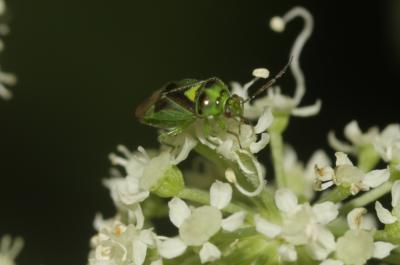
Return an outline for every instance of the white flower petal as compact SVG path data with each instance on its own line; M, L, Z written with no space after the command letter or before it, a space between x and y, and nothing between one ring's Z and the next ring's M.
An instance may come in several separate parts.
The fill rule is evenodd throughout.
M327 201L327 202L316 204L312 207L312 209L315 215L318 222L322 224L327 224L334 220L338 215L339 213L338 208L333 202Z
M306 117L313 116L319 113L322 104L321 100L318 99L313 105L302 107L296 108L292 110L292 114L293 116L302 117Z
M305 175L311 179L314 179L315 166L317 166L319 168L323 168L328 167L331 165L331 161L327 155L323 150L316 150L312 155L310 159L307 163L305 171Z
M291 146L287 145L286 147L285 145L284 153L283 162L285 170L289 171L295 168L298 164L298 159L297 155L295 151ZM314 165L313 166L314 168Z
M292 245L287 244L283 244L278 248L278 252L283 261L289 262L293 262L297 260L297 253L295 247Z
M335 153L336 159L336 166L340 166L347 165L353 166L353 164L349 158L348 159L348 155L342 152L337 152Z
M197 145L197 141L196 141L191 137L185 137L185 140L180 152L176 157L176 158L172 160L172 164L176 165L178 164L187 158L192 149Z
M378 227L377 221L375 215L371 214L372 213L368 213L364 216L362 228L364 230L376 230Z
M259 152L266 147L270 140L269 134L265 133L262 133L261 138L260 140L256 142L252 142L250 145L250 149L251 153L257 153Z
M225 171L225 177L228 181L228 182L232 183L236 183L237 181L236 175L233 169L229 168L228 167Z
M189 217L191 213L189 208L187 205L184 201L176 197L171 200L170 200L168 204L169 208L169 217L171 221L176 227L180 227L184 220Z
M147 245L142 242L138 240L134 240L132 244L133 255L134 263L136 265L141 265L143 264L146 257L147 249Z
M397 247L397 246L387 242L377 241L378 242L374 242L374 252L373 257L378 259L382 259L390 255L390 252Z
M242 211L243 212L239 212L235 213L224 219L222 221L221 225L223 229L230 232L234 231L240 227L243 223L246 216L246 212Z
M374 250L373 233L362 230L348 230L345 234L337 239L336 246L335 256L346 264L355 264L359 265L363 264L367 264L367 260L372 258Z
M374 170L367 173L364 178L363 177L362 183L370 187L374 188L379 186L385 182L390 178L390 171L387 167L387 169L378 170Z
M155 235L150 228L145 230L141 230L139 233L138 239L147 245L151 247L154 247L155 245Z
M201 263L211 262L217 260L221 257L221 253L219 249L214 245L208 242L206 242L202 247L199 253Z
M354 153L355 149L354 147L348 144L341 141L336 137L334 132L330 131L328 135L328 142L331 147L337 151L348 153Z
M160 242L158 247L158 251L159 253L163 258L170 259L177 257L184 253L187 247L181 239L177 238L169 238L165 240Z
M390 211L383 207L381 203L378 201L376 201L375 204L375 209L377 213L378 218L382 224L392 224L397 221L397 218L392 215Z
M144 201L149 195L149 191L144 191L134 194L124 193L120 193L120 198L123 203L127 205L130 205Z
M235 94L239 96L244 99L246 99L248 98L248 94L246 89L244 89L240 83L234 81L230 83L230 87L231 87L232 94Z
M329 188L335 184L334 181L327 181L329 182L325 182L320 185L319 190L323 191L324 190L328 189Z
M391 204L393 208L396 208L400 203L400 180L396 180L398 181L395 181L392 187L391 192L392 199Z
M319 264L322 265L344 265L344 263L343 262L339 260L328 259Z
M314 172L316 177L321 181L332 181L335 177L335 172L333 168L329 166L319 167L317 164L314 168L315 171Z
M254 221L256 226L256 230L260 233L264 235L269 238L274 238L280 234L281 234L282 230L283 229L279 226L275 224L269 222L257 215L254 216Z
M315 260L322 260L326 259L331 252L335 250L336 245L334 236L329 230L325 228L321 225L316 225L314 229L314 236L313 240L306 245L306 249L311 258Z
M367 212L368 211L364 208L355 208L347 214L347 221L349 228L353 230L362 228L363 222L363 217Z
M353 144L357 144L357 143L362 135L362 132L359 126L357 121L354 120L345 126L344 130L344 134L348 140L352 142Z
M172 160L172 156L170 152L164 151L158 155L152 158L144 169L143 171L143 175L140 179L140 188L147 191L152 189L164 176L165 172L172 166L171 162Z
M210 189L210 204L215 207L219 209L223 209L224 208L230 203L232 196L232 188L230 184L221 182L222 181L215 181L212 185Z
M254 77L261 78L265 79L268 78L268 77L270 73L268 69L264 68L257 68L253 70L252 74Z
M129 211L129 214L133 213L134 218L136 225L134 226L138 229L142 229L144 224L145 218L143 214L143 212L141 208L140 204L137 204L133 210L134 211Z
M186 245L191 246L200 246L209 240L213 236L219 232L221 228L222 214L220 210L215 207L206 205L197 208L193 210L191 214L182 224L179 228L179 233L180 237Z
M296 196L293 192L288 189L283 188L278 190L277 190L275 194L275 203L278 208L278 209L287 214L292 213L295 211L298 205L298 201Z
M254 129L255 134L259 134L266 131L269 128L273 121L273 116L271 111L268 107L268 109L266 109L258 120L258 121Z

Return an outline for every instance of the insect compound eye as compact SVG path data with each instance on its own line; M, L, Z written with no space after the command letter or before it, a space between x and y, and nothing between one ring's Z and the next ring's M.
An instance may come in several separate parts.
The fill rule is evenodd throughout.
M216 80L210 80L206 82L204 86L205 88L209 88L213 86L216 82Z
M202 107L207 107L210 103L210 101L208 97L205 93L203 93L200 99L200 103Z

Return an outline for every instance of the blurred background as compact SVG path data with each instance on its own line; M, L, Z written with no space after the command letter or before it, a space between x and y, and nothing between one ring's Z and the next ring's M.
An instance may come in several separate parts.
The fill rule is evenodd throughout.
M0 102L0 235L7 233L24 236L26 244L18 264L85 264L89 246L89 239L94 232L92 222L95 213L100 211L109 217L115 213L107 190L101 185L101 179L107 176L109 167L108 154L118 145L156 147L156 131L138 123L133 114L135 107L153 91L169 80L191 77L201 79L216 75L227 82L233 80L244 83L250 80L252 68L265 66L274 73L285 64L293 41L303 26L300 20L289 24L284 34L277 34L268 28L269 17L281 15L295 5L305 5L314 15L316 24L314 34L306 46L301 61L306 77L308 89L302 105L313 103L317 97L323 99L323 108L319 116L306 119L293 119L285 137L301 153L300 157L306 160L315 148L323 147L330 151L326 143L326 135L333 127L341 135L344 125L353 119L358 119L363 129L376 124L382 127L391 122L400 122L399 97L396 90L400 89L400 2L395 0L354 2L348 1L255 1L172 0L166 1L92 0L8 0L10 33L6 40L6 49L0 58L3 69L17 74L20 83L12 89L15 96L13 100ZM287 75L281 83L284 93L292 94L294 85L292 75Z

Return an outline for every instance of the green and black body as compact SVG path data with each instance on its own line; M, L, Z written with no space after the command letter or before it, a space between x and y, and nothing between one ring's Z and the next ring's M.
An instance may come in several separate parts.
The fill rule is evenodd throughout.
M206 80L184 79L180 81L170 82L160 89L156 91L146 100L142 104L138 106L135 113L137 118L144 124L161 129L168 135L175 135L179 133L199 119L209 121L214 120L221 127L225 127L225 122L223 118L232 118L237 120L243 122L244 103L253 99L272 86L286 71L290 63L290 61L275 77L271 79L254 93L251 97L245 100L239 96L230 93L227 85L218 78L214 77Z
M236 117L241 118L243 114L243 99L236 95L232 95L224 82L217 78L211 78L206 80L200 81L192 79L186 79L179 81L167 83L164 87L156 91L135 110L136 117L142 122L150 126L165 130L167 134L177 134L190 125L198 119L217 119L222 116L229 117Z

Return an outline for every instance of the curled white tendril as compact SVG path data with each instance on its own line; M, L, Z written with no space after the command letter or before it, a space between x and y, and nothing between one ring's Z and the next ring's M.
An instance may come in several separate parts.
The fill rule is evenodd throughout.
M296 82L296 86L295 93L293 98L294 106L298 106L305 93L305 80L304 75L300 67L299 59L303 48L306 42L310 37L312 33L314 25L313 18L309 11L304 8L300 7L295 7L288 12L282 17L276 16L272 18L270 22L270 26L274 31L279 32L283 32L287 23L298 17L304 19L304 26L302 30L296 39L290 52L292 60L290 67ZM301 116L301 117L314 115L318 113L320 109L321 105L321 101L317 100L313 105L305 107L299 108L294 108L291 113L295 116Z

